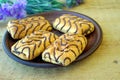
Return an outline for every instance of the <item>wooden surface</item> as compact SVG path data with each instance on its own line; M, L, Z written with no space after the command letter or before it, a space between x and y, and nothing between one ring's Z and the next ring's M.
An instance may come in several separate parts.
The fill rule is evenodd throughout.
M77 62L76 64L68 66L69 67L55 68L35 68L26 66L21 64L14 61L6 55L2 48L2 39L3 35L6 30L6 24L1 22L0 25L0 80L120 80L120 35L119 37L120 31L120 0L84 0L85 2L85 3L77 7L68 10L73 11L74 11L85 14L91 17L97 21L100 25L103 31L103 39L102 43L98 49L91 55L85 59L80 62Z

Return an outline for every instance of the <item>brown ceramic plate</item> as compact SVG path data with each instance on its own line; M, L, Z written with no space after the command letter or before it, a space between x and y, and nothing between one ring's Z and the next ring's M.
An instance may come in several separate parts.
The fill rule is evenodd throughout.
M32 16L36 16L39 15L44 16L52 25L52 23L55 19L63 14L72 14L79 17L86 19L90 21L95 25L95 29L94 32L87 36L86 36L88 40L88 43L84 51L73 63L74 63L81 60L85 58L91 54L97 49L100 44L102 40L102 31L100 27L96 21L89 17L80 13L73 12L67 11L50 11L52 12L47 12L34 15ZM8 32L6 31L3 38L3 47L8 56L10 57L14 60L18 62L29 66L38 67L57 67L59 66L51 63L49 63L42 61L41 56L40 56L35 59L31 61L26 61L19 58L12 54L10 49L12 45L17 41L15 40L13 40ZM55 34L59 35L64 34L56 30L51 31L55 33Z

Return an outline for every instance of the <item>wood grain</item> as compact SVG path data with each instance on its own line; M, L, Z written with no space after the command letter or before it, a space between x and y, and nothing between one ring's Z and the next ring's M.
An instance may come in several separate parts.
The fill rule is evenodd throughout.
M3 35L6 30L6 24L1 22L0 25L0 79L3 80L45 80L77 80L75 79L82 80L119 80L120 78L120 35L119 37L120 31L120 4L120 0L84 0L84 4L81 4L80 6L69 9L66 10L68 10L77 12L82 13L91 17L97 21L100 25L103 31L103 40L101 46L90 56L80 62L78 62L75 64L67 67L61 68L50 68L52 69L46 68L47 69L39 68L35 68L26 66L18 63L9 58L4 52L2 48L2 39Z

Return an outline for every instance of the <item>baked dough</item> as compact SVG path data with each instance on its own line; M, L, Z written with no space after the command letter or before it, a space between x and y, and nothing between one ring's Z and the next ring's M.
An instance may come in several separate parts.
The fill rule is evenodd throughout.
M87 44L87 40L85 36L84 35L72 34L67 33L65 34L64 34L61 36L50 45L42 54L42 59L47 62L52 62L50 63L58 64L64 66L66 66L73 62L83 51Z
M67 14L63 14L63 15L55 19L55 21L53 23L53 27L58 30L64 33L78 33L83 35L87 35L94 31L94 24L91 22L87 20L73 15Z
M22 59L27 60L31 60L35 58L41 54L46 48L47 47L54 41L58 38L58 36L51 32L45 31L35 31L35 32L29 35L28 35L22 39L16 42L11 48L11 52L15 55Z
M9 33L10 33L12 38L15 39L20 39L26 36L27 35L28 35L34 32L34 31L43 30L49 31L52 30L51 24L43 17L41 16L32 16L34 17L30 17L18 20L13 20L8 22L8 24L7 29Z

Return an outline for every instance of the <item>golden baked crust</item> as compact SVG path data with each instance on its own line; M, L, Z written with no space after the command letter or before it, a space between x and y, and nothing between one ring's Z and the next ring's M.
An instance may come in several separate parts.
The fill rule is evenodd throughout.
M29 35L28 35L22 39L16 42L11 48L11 52L15 55L22 59L27 60L31 60L35 58L41 54L46 48L47 47L54 41L58 38L58 36L51 32L45 31L35 31L35 32Z
M41 16L32 16L34 17L30 17L18 20L13 20L8 22L8 24L7 29L9 33L10 33L12 38L15 39L20 39L24 37L29 34L33 33L34 31L43 30L49 31L52 30L51 24L43 17Z
M87 20L73 15L67 14L63 14L63 15L55 19L55 21L53 23L53 27L58 30L64 33L79 33L80 34L85 35L89 34L94 31L94 24L91 22Z
M61 36L50 45L42 54L42 59L47 62L52 62L50 63L58 64L64 66L66 66L73 62L83 51L87 44L87 40L85 36L83 35L74 34L70 34L66 33L67 34L64 34Z

